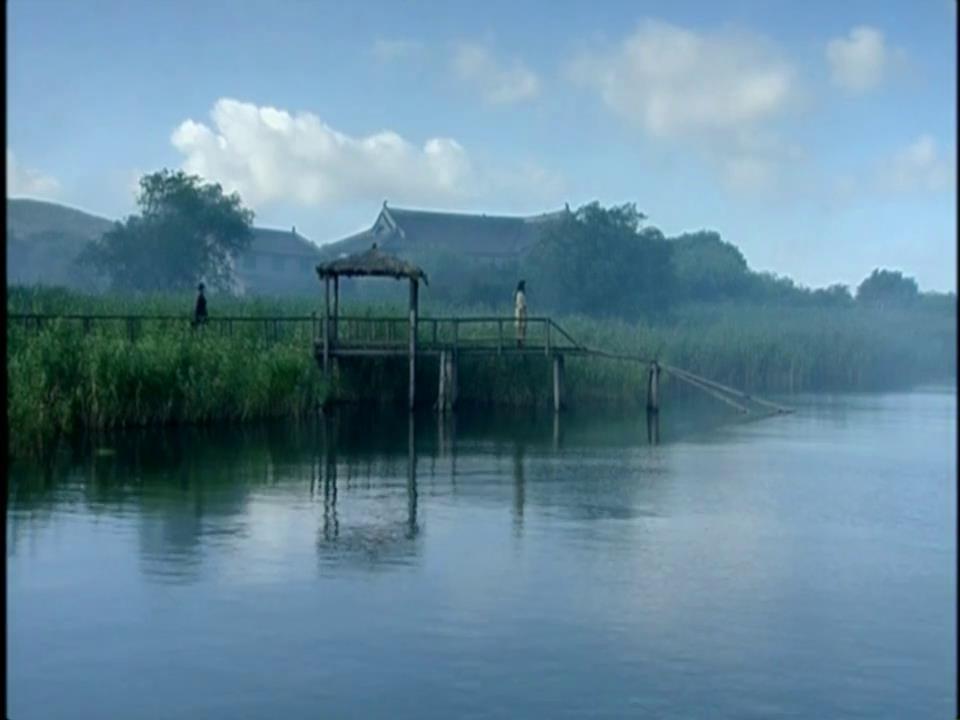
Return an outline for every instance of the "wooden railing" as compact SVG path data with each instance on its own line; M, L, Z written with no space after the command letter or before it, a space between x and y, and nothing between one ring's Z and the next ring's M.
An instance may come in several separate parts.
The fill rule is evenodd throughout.
M189 328L194 326L192 315L65 314L38 314L8 313L6 317L9 329L20 328L29 332L39 332L58 323L79 327L85 335L95 332L124 333L131 341L147 332L166 331L176 328ZM323 320L315 314L306 316L209 316L200 330L226 336L242 335L263 337L270 342L300 336L307 342L319 336Z
M495 349L500 352L517 344L517 327L514 317L473 316L469 317L422 317L417 320L417 348L428 349L442 346L457 349L484 348ZM409 319L401 317L342 316L331 320L330 343L336 347L360 347L372 349L388 349L407 345L409 338ZM579 344L549 317L527 317L523 346L543 348L548 355L552 350L579 349Z
M417 345L421 350L442 347L495 350L499 353L517 344L516 320L512 317L492 316L471 316L467 317L420 317L417 322ZM121 333L133 341L146 333L193 327L193 318L187 315L71 314L11 313L6 315L9 328L37 333L58 323L79 327L85 335L95 332ZM199 330L225 336L241 335L262 337L269 341L298 338L306 342L320 342L324 336L324 317L316 313L303 316L210 316ZM409 318L393 316L343 316L330 319L330 342L333 347L381 349L406 348L409 342ZM542 348L545 353L583 348L549 317L527 317L524 346Z

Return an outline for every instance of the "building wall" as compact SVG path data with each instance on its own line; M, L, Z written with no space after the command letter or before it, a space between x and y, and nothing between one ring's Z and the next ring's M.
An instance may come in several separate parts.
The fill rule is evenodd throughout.
M311 256L299 256L287 254L257 252L253 251L247 253L239 260L236 271L245 295L263 294L276 295L311 294L318 292L318 282L315 270L318 258Z

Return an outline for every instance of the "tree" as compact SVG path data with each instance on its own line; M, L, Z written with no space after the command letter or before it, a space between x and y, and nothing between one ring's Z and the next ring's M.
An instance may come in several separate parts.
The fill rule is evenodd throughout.
M91 265L109 278L113 289L148 291L190 291L201 279L213 289L228 290L233 287L233 261L252 241L253 212L244 207L237 193L225 195L220 184L203 183L199 177L164 169L141 178L137 203L141 214L132 215L86 247L80 261Z
M838 283L813 291L813 298L819 305L830 307L845 307L853 305L853 298L847 285Z
M746 291L749 281L749 268L740 250L730 243L723 241L716 231L700 231L693 233L685 233L671 240L672 252L672 265L679 291L685 298L700 302L740 296Z
M646 217L632 203L603 209L597 202L582 207L564 219L549 226L525 260L525 274L531 281L531 297L538 295L543 305L560 311L597 315L610 315L628 318L666 306L672 289L669 244L657 228L640 228Z
M892 271L876 269L857 288L857 302L882 307L903 306L912 305L917 299L919 294L917 282L912 277L906 277L899 271Z

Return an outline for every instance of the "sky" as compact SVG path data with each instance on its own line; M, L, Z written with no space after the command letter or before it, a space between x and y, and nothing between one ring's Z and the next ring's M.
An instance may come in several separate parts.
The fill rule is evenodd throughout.
M877 266L915 276L922 290L957 290L957 0L669 2L397 2L243 1L9 0L7 8L7 196L49 199L115 219L134 212L138 177L161 168L182 168L239 193L261 227L292 227L319 245L371 226L382 204L493 214L533 214L596 201L606 205L634 202L666 235L711 228L739 247L753 269L786 275L811 288L842 282L853 288Z

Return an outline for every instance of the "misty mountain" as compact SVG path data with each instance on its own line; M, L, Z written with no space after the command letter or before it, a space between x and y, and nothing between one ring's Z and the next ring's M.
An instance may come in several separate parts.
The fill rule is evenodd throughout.
M73 263L88 242L97 239L114 225L112 220L52 202L18 198L8 199L6 231L7 235L7 284L33 284L60 285L76 288L90 288L93 280L89 273L82 272Z
M75 263L78 256L89 242L97 240L112 227L115 221L52 202L8 197L7 204L7 285L34 285L61 286L84 291L103 290L103 283L97 281L92 271ZM313 268L319 260L320 252L316 246L293 229L289 231L254 227L251 247L240 257L235 271L245 294L283 295L317 293L318 286Z

